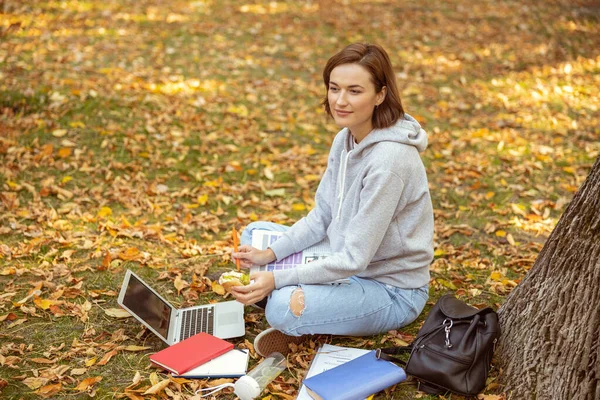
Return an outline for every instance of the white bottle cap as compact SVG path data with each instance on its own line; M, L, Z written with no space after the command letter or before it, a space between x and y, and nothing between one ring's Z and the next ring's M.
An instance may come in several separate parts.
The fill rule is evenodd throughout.
M250 400L254 399L260 395L261 393L260 387L256 380L246 374L238 379L235 385L234 393L242 400Z

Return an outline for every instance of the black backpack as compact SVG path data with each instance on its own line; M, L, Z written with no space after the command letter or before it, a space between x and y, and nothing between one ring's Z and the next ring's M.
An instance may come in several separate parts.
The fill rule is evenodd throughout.
M407 374L414 377L418 382L418 389L430 394L442 394L450 392L473 397L484 390L493 354L500 332L497 314L491 308L477 309L449 295L442 296L431 310L413 342L408 346L378 349L377 357L399 363L404 367ZM392 356L411 352L407 363Z

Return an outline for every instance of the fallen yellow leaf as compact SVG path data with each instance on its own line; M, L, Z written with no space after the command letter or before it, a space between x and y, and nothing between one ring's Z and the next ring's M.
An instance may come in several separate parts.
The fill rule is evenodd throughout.
M203 194L197 198L197 203L202 206L203 206L207 203L208 199L208 195L207 194Z
M109 207L104 206L104 207L101 208L97 215L102 218L112 215L112 209Z
M97 360L97 357L94 357L90 359L85 362L86 367L89 367L95 364Z
M120 308L110 308L104 310L107 315L116 318L127 318L131 317L131 315L127 310Z
M66 135L68 131L65 129L57 129L53 131L52 134L55 137L62 137Z
M96 383L101 381L103 377L99 376L96 376L98 377L93 377L84 379L83 381L79 383L75 389L75 390L80 391L85 391Z
M139 257L141 252L138 248L134 247L129 247L123 250L121 250L116 257L124 261L131 261L135 260Z
M220 378L222 379L210 380L211 386L218 386L227 383L233 383L233 379L227 378Z
M44 386L33 392L45 398L53 396L61 390L62 390L62 384L60 383L56 383L58 384L53 384Z
M34 296L34 304L40 308L44 310L46 310L50 308L50 306L63 303L62 301L51 300L47 299L43 299L37 296Z
M393 338L392 340L396 346L408 346L409 344L409 343L399 338Z
M149 377L150 383L153 385L155 385L161 381L161 380L156 372L152 372Z
M123 348L123 350L134 352L141 351L153 348L149 346L142 346L132 345L128 345Z
M157 383L143 393L143 395L157 394L161 392L169 385L170 381L168 378Z
M277 188L279 189L266 190L264 191L265 195L272 197L278 197L276 196L283 197L285 196L285 188Z
M139 371L136 371L136 372L131 384L127 387L130 388L136 385L141 381L142 377Z
M515 246L515 241L512 235L510 234L511 233L507 234L506 238L509 243L513 246Z
M133 226L127 219L124 215L121 215L121 220L124 226L127 227L131 227Z
M514 213L522 216L526 216L528 214L524 211L524 207L514 203L511 203L511 208Z
M497 271L495 271L491 273L490 277L492 280L499 281L502 279L502 274L499 272Z
M493 395L479 394L477 397L477 399L482 400L501 400L504 398L501 396L497 395Z
M499 230L495 232L495 235L499 237L504 237L506 236L506 232L503 230Z
M36 377L28 377L22 381L22 383L29 387L32 391L33 390L37 389L43 385L45 385L49 380L48 378Z
M75 368L71 370L71 375L76 375L76 376L85 374L86 373L88 369L86 368Z
M30 218L31 216L31 212L30 214L29 210L23 209L19 210L15 213L20 217L25 218Z
M453 283L447 280L439 278L436 278L436 281L441 285L447 288L452 290L456 290L457 288Z
M296 203L292 204L292 209L295 211L304 211L306 208L304 204L302 203Z
M222 295L226 294L225 293L223 286L222 286L215 281L213 281L211 287L212 285L212 291L217 294Z
M72 128L85 128L86 126L83 122L79 121L74 121L69 124Z
M181 291L182 290L187 287L189 287L189 283L182 279L180 275L177 275L177 276L174 281L174 285L177 290L177 294L180 295Z
M272 180L274 179L274 175L272 171L272 170L267 167L265 167L263 171L264 174L267 179Z
M14 267L7 267L0 271L0 275L4 275L4 276L8 275L12 275L16 274L16 268Z
M53 364L57 361L50 360L46 358L32 358L28 360L36 363L45 364Z
M208 187L217 187L219 186L219 182L215 180L211 181L207 181L203 183L203 186Z
M247 107L242 104L238 106L234 105L230 105L227 109L227 112L239 115L243 117L247 117L249 112L248 111Z

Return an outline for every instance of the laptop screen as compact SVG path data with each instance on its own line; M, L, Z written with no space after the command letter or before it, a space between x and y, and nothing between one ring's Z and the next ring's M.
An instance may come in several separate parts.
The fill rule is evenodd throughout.
M129 279L126 292L123 298L123 304L155 330L160 335L167 339L171 314L171 307L152 291L141 282L132 274Z

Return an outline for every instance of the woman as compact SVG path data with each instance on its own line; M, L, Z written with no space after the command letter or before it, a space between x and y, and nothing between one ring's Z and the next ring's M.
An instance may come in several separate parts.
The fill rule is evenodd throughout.
M281 259L327 239L333 254L296 269L254 273L251 277L254 282L247 286L234 287L233 294L243 304L253 304L268 296L265 314L271 328L255 337L255 350L264 357L272 351L287 353L289 342L299 342L305 334L371 335L402 327L415 320L422 310L428 297L429 265L433 257L433 214L425 169L419 155L427 146L427 135L415 119L404 113L390 60L384 49L377 45L356 43L348 46L329 59L323 73L327 94L323 104L328 114L343 128L336 136L331 147L327 168L317 190L314 209L291 227L262 222L250 223L242 235L242 247L232 255L246 268L254 264L262 265ZM284 235L264 251L249 246L253 229L285 230ZM331 284L331 282L349 277L348 284Z

